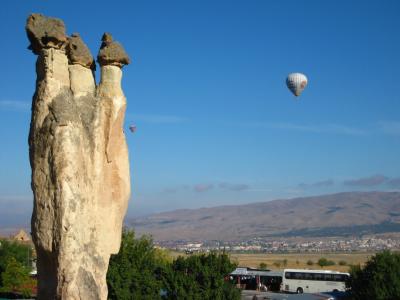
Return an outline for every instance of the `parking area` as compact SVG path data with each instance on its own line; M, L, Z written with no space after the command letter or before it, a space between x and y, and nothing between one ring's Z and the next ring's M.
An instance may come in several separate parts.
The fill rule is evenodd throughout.
M250 290L242 290L242 300L255 300L254 297L256 294L258 300L329 300L338 300L343 299L344 293L328 294L330 293L324 294L287 294L279 293L265 292L261 292Z

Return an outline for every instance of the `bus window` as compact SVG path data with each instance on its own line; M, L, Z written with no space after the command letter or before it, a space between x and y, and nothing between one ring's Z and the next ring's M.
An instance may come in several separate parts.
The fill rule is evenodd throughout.
M308 280L313 280L313 274L311 273L303 273L303 278L301 279Z
M335 281L342 282L340 281L345 281L345 276L340 274L336 274L334 275L333 276L333 280Z
M333 275L331 274L324 274L324 280L327 281L333 281Z
M288 279L294 278L293 275L293 273L291 272L286 272L285 274L285 278Z
M325 280L323 278L323 274L318 273L314 273L313 275L313 279L318 281Z
M303 279L303 273L297 272L295 273L294 274L294 279L298 279L299 280Z

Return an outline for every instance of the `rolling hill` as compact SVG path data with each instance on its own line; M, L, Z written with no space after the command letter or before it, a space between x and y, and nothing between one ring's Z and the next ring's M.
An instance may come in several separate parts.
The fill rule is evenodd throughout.
M146 233L152 234L156 240L223 240L227 241L242 240L258 237L291 237L295 236L310 237L342 236L390 232L400 232L400 192L349 192L329 195L279 200L241 205L223 206L207 208L179 210L151 215L147 217L127 221L139 234Z

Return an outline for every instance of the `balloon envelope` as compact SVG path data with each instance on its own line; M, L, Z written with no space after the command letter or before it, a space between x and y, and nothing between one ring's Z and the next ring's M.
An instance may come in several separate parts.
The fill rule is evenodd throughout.
M136 125L130 125L129 128L129 129L133 134L136 130Z
M292 73L287 76L286 82L287 86L289 89L296 97L300 95L303 91L307 85L308 81L306 76L304 74L300 73Z

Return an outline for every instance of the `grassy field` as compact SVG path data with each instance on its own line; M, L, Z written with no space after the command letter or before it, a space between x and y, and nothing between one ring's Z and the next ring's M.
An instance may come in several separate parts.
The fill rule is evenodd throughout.
M253 267L258 268L262 262L267 265L267 269L274 270L282 270L286 268L294 268L298 269L302 268L309 269L319 269L334 270L343 272L347 272L349 269L349 265L356 265L360 264L363 265L369 258L376 253L349 253L351 254L343 253L302 253L280 254L267 254L263 253L257 254L236 254L231 253L230 256L233 262L237 262L240 267ZM317 263L320 258L325 258L335 263L334 265L321 268ZM179 256L187 256L185 253L171 251L167 254L173 259L175 259ZM313 263L312 265L308 264L309 260Z
M239 264L239 266L250 267L259 267L260 263L265 263L268 269L275 270L281 270L285 268L296 268L319 269L324 269L342 271L347 272L349 269L349 265L363 264L375 253L353 253L349 254L341 253L323 254L325 253L296 253L294 254L230 254L231 259ZM325 258L334 262L335 262L335 265L329 266L322 268L316 262L321 258ZM314 263L311 265L306 263L310 261Z

